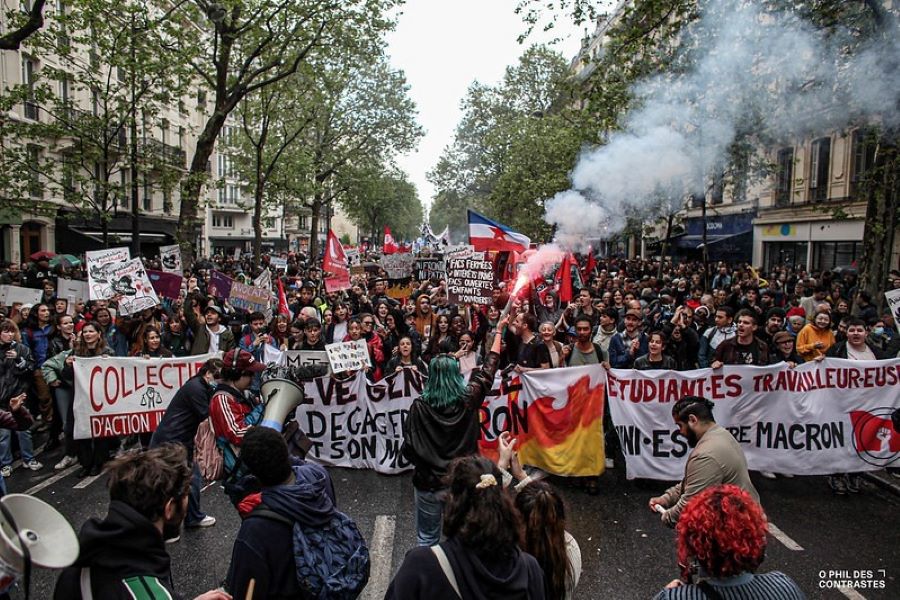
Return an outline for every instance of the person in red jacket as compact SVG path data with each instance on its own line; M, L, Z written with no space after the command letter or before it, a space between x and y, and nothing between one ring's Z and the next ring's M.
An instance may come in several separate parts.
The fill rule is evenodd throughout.
M255 359L250 352L236 348L225 353L221 373L221 381L211 399L209 413L215 436L227 442L223 451L225 472L230 473L234 468L237 455L236 448L240 446L244 435L251 426L256 424L262 413L262 405L257 405L252 398L248 398L245 393L249 388L256 373L262 372L266 368L264 363Z

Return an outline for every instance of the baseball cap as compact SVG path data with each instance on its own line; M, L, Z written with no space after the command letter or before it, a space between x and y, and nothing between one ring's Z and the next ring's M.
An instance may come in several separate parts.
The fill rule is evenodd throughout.
M235 369L239 371L261 372L266 369L266 364L256 360L251 353L240 349L234 349L226 352L223 358L223 363L225 367Z
M222 311L217 305L213 304L209 304L204 311L204 315L205 314L211 311L221 315L223 314Z
M632 316L642 321L643 317L643 316L639 310L635 309L630 309L625 312L625 317L630 316Z

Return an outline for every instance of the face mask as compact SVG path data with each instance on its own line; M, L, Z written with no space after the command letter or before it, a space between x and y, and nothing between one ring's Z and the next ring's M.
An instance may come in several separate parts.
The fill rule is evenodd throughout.
M875 336L879 336L884 335L885 331L886 330L882 327L877 327L872 330L872 332Z

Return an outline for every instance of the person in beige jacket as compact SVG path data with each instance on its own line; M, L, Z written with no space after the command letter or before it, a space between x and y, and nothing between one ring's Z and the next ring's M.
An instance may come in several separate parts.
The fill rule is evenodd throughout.
M759 496L750 479L746 459L738 443L728 431L716 424L712 414L713 402L697 396L685 396L673 406L672 413L676 424L693 449L688 457L682 482L671 487L661 496L650 498L649 505L651 511L660 512L662 522L671 527L677 523L682 511L692 497L709 487L724 484L734 484L746 491L759 503Z

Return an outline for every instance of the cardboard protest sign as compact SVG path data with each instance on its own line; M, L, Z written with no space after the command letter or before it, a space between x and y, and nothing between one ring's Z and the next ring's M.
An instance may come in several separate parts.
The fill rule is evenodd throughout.
M111 287L119 297L118 304L118 312L123 315L130 315L145 309L154 307L160 304L159 298L144 268L141 259L135 258L124 263L112 272Z
M417 281L424 281L431 280L438 281L446 279L446 265L442 254L428 257L418 257L415 262L415 273Z
M89 300L100 300L109 299L119 293L113 290L113 272L131 259L129 248L124 247L86 252L86 262L88 274Z
M68 300L70 304L80 301L88 302L89 297L89 291L88 282L84 280L78 280L59 278L57 285L57 297Z
M42 297L42 290L38 290L9 285L0 285L0 304L10 306L15 303L26 304L36 304L40 302Z
M178 358L131 358L109 357L76 358L73 366L75 389L73 410L74 411L74 439L103 438L152 432L156 429L171 400L188 379L197 373L206 360L218 355L209 354Z
M392 280L397 280L409 278L413 275L413 268L415 261L415 256L410 253L396 253L392 254L387 254L382 256L380 263L386 274L387 279Z
M249 312L257 311L262 312L268 307L271 296L271 290L248 285L234 281L231 287L228 301L233 307L245 310Z
M339 342L326 345L326 350L331 367L333 372L337 373L346 371L363 370L367 369L371 367L371 363L367 345L364 339L353 341Z
M210 274L210 279L207 288L207 293L221 300L225 300L230 297L232 285L234 284L234 280L219 271L213 270Z
M287 259L285 258L272 256L270 259L270 264L273 269L278 270L285 272L287 271Z
M681 372L657 370L643 371L611 369L608 378L609 407L627 464L627 477L677 480L683 476L685 462L691 449L672 422L671 409L675 401L687 395L698 395L714 401L716 422L732 434L742 449L750 469L798 475L822 475L834 473L870 471L900 464L900 434L891 427L891 414L900 404L900 360L880 361L861 361L828 358L820 362L809 362L792 369L782 363L767 367L725 366L718 370L705 369Z
M0 285L0 304L9 306L15 303L26 304L36 304L40 302L43 295L41 290L11 285Z
M324 365L330 365L327 352L325 351L300 351L292 350L282 351L267 344L264 349L263 361L269 366L290 367Z
M174 273L179 275L183 274L182 260L180 247L177 245L172 245L168 246L160 246L160 259L162 271L166 273Z
M458 304L471 303L486 305L492 303L492 292L494 284L494 273L492 263L486 259L484 252L474 252L467 258L446 258L448 298L450 302Z
M404 285L392 285L387 288L386 289L385 293L389 298L397 300L402 300L410 297L417 288L411 283Z
M885 292L885 297L887 301L887 304L894 318L895 326L900 333L900 289L895 289Z
M148 277L154 289L160 297L176 300L180 297L183 278L180 274L163 272L154 270L147 270Z
M349 266L355 266L360 265L360 261L361 262L359 249L356 247L352 247L344 248L346 254Z

